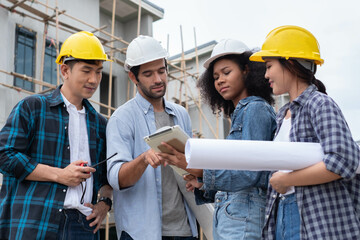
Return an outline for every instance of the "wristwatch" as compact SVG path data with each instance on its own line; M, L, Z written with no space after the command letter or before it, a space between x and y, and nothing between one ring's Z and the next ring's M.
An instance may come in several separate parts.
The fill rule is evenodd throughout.
M103 201L104 203L110 207L109 210L110 212L112 205L112 200L110 198L106 197L99 197L101 198L97 201L99 202Z

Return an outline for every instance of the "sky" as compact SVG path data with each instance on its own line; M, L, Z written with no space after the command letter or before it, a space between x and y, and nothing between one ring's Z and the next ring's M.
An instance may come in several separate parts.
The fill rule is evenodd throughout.
M307 29L316 37L320 45L320 53L325 62L317 71L316 77L324 83L327 89L328 95L332 97L339 106L343 113L353 135L354 140L360 140L360 78L358 68L360 68L360 2L356 0L303 0L299 1L291 0L250 0L246 1L236 0L183 0L179 1L171 0L149 0L155 4L164 9L164 18L155 22L153 26L153 36L161 42L166 49L168 45L170 56L181 53L181 45L180 24L183 32L184 51L195 48L194 27L196 32L197 46L214 40L219 41L226 38L232 38L242 41L251 48L261 48L267 34L276 27L284 25L296 25Z

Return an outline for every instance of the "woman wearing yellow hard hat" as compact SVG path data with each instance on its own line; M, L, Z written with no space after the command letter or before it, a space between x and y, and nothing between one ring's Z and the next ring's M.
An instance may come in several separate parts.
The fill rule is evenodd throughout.
M271 31L267 36L261 50L250 57L251 61L265 61L267 70L265 76L269 81L275 95L288 93L291 101L280 109L277 115L277 129L274 141L309 142L320 142L324 154L323 161L307 168L295 171L282 171L274 172L270 178L269 190L265 226L263 230L263 238L268 239L357 239L360 234L360 175L355 174L359 164L360 154L359 148L352 138L351 133L341 111L337 105L326 93L324 84L315 78L316 66L323 64L324 60L320 57L319 45L315 37L308 30L295 26L281 26Z

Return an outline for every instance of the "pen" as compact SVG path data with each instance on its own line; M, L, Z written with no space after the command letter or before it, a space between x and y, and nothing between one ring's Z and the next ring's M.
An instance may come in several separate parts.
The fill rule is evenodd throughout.
M88 166L94 168L99 165L107 161L116 155L117 155L117 152L115 153L106 159L95 164L91 166Z

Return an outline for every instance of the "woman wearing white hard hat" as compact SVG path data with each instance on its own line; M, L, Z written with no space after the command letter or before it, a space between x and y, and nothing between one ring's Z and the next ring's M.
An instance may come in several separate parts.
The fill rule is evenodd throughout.
M231 128L227 139L246 140L272 140L275 129L275 112L270 105L274 101L271 95L271 90L264 77L265 65L248 61L252 53L244 43L235 40L227 39L218 43L213 50L211 57L204 64L205 70L198 83L203 98L211 107L214 113L223 111L226 116L231 116ZM203 203L215 200L215 209L213 219L213 239L237 239L260 239L265 216L266 193L269 172L262 171L212 170L203 170L201 190L195 189L197 203ZM187 187L191 187L190 181Z
M308 30L295 26L281 26L271 31L266 38L261 51L254 54L249 58L253 61L265 61L267 70L265 75L273 89L274 94L278 95L288 93L291 101L280 109L277 116L277 130L275 141L307 142L317 142L321 144L324 154L323 161L307 168L291 172L280 171L273 173L269 181L270 184L266 212L266 219L263 238L268 239L286 240L303 239L359 239L360 231L360 175L355 174L359 164L360 155L359 148L352 138L351 133L341 111L337 105L326 93L324 84L315 78L316 66L325 62L320 57L319 45L315 37Z

